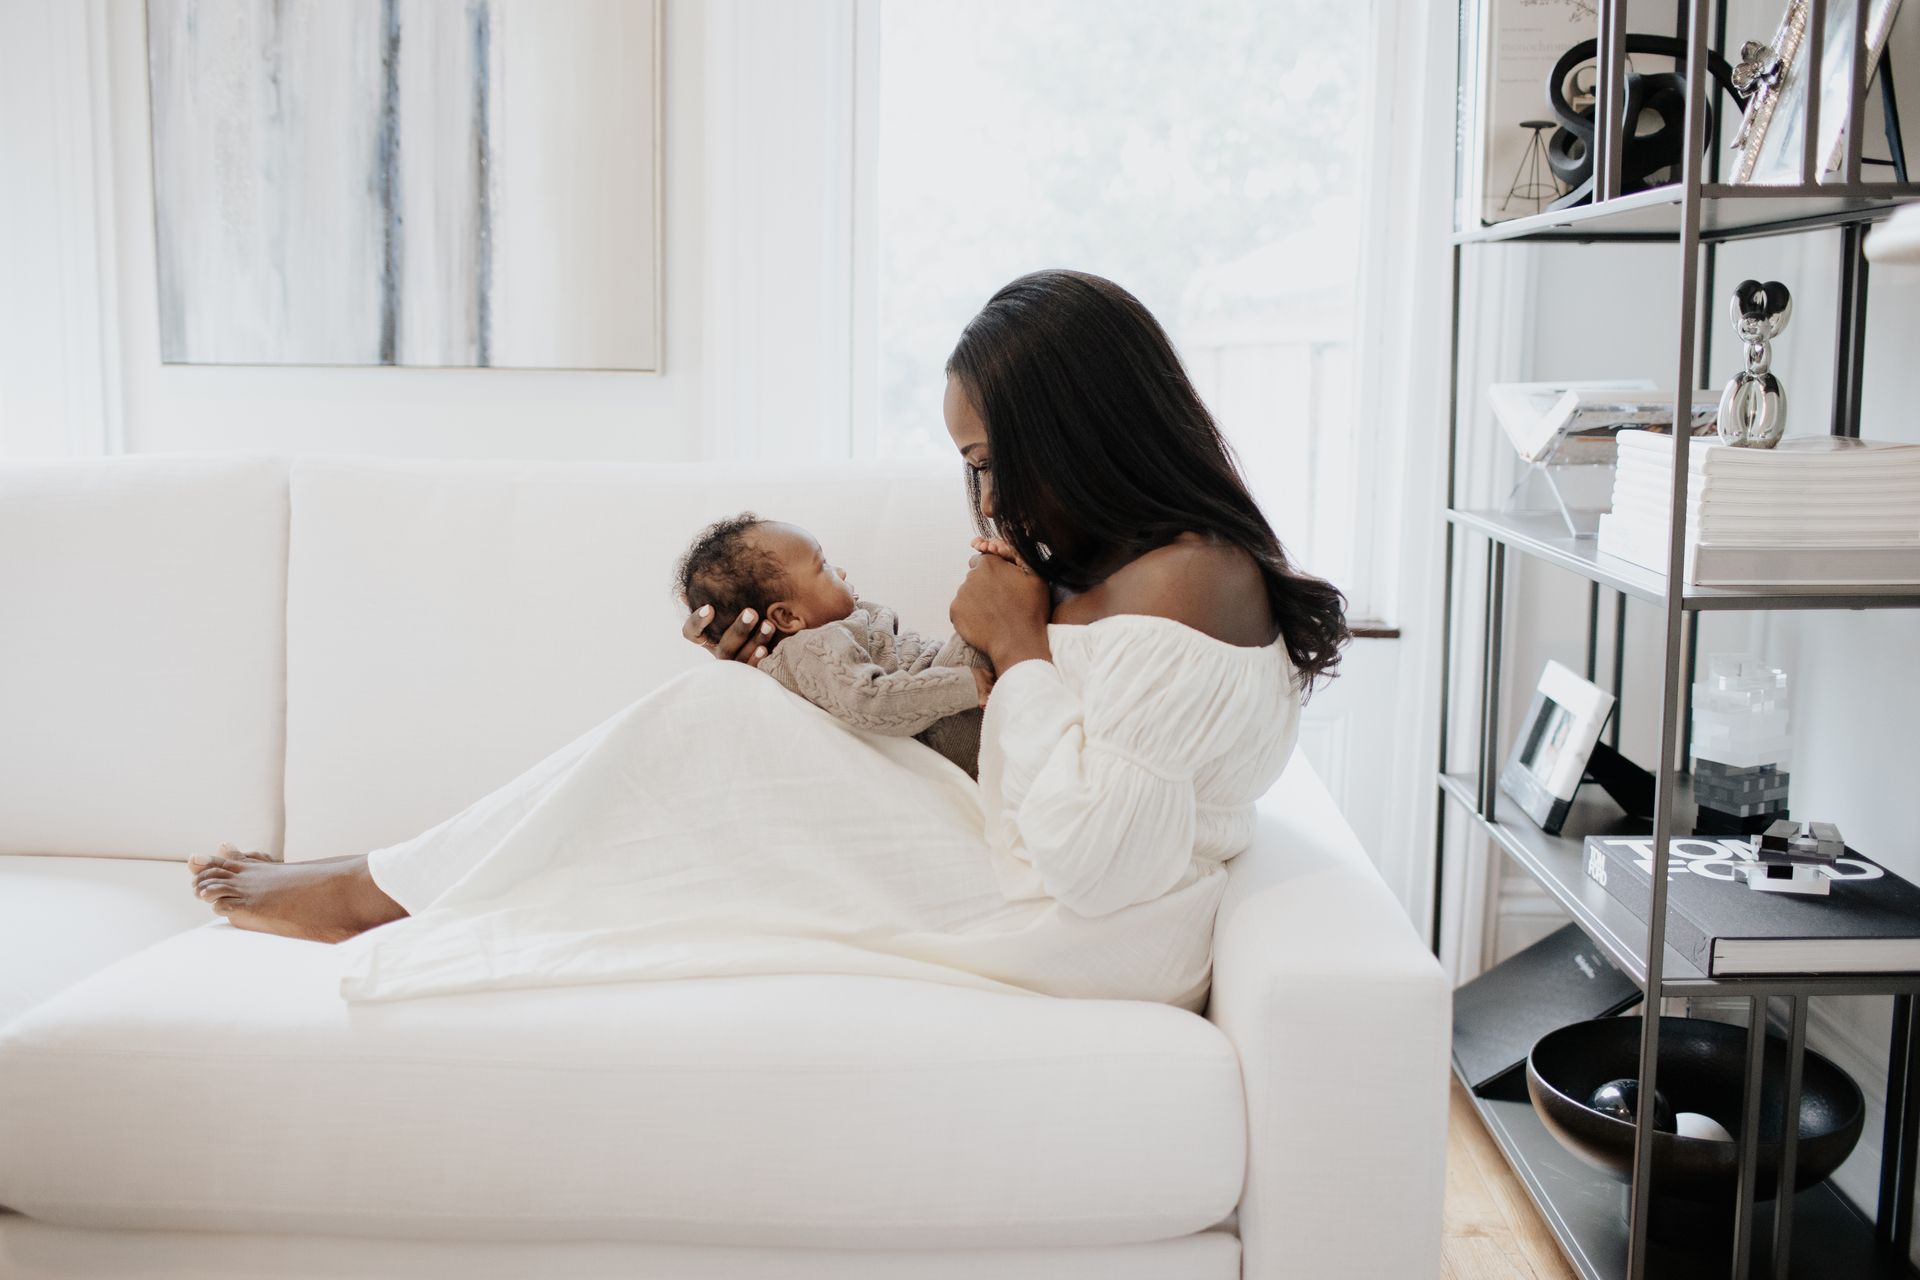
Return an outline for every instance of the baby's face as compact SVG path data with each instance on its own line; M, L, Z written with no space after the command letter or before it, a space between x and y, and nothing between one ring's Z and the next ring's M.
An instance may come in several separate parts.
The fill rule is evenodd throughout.
M847 581L845 572L828 561L816 539L801 527L771 521L751 533L759 546L779 560L788 589L783 600L766 604L766 615L784 632L816 627L848 617L853 611L859 598Z

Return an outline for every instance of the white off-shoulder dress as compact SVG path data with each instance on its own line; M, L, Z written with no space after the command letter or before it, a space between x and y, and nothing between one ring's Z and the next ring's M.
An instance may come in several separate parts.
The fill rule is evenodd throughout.
M1001 674L984 716L979 783L919 742L858 732L746 666L721 662L670 682L447 822L369 857L374 880L411 915L344 944L343 996L358 1002L477 990L733 974L813 972L881 974L1075 997L1137 998L1198 1007L1209 985L1212 924L1225 884L1225 862L1251 841L1254 804L1285 768L1297 737L1299 694L1285 646L1233 647L1169 619L1130 615L1048 628L1053 661L1024 661Z

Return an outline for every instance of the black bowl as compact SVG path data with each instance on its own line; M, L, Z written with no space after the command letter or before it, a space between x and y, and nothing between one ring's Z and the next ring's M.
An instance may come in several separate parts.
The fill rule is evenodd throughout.
M1534 1045L1527 1063L1528 1092L1547 1130L1572 1153L1623 1182L1630 1180L1635 1126L1588 1108L1585 1100L1604 1082L1638 1075L1642 1020L1638 1017L1615 1017L1577 1023L1548 1033ZM1697 1112L1713 1118L1737 1139L1741 1136L1746 1034L1744 1027L1699 1019L1662 1017L1656 1086L1676 1112ZM1823 1055L1805 1052L1795 1172L1796 1191L1826 1180L1849 1155L1863 1131L1864 1099L1849 1076ZM1730 1203L1738 1182L1739 1143L1654 1133L1653 1195L1704 1203ZM1777 1188L1787 1044L1780 1036L1769 1036L1764 1050L1756 1195L1769 1200Z

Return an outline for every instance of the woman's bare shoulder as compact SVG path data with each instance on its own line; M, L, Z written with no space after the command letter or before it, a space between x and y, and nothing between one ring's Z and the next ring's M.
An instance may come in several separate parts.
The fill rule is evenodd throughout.
M1062 603L1053 613L1053 622L1079 625L1118 615L1145 615L1171 618L1225 643L1257 647L1273 641L1275 627L1259 563L1244 548L1191 533L1167 545L1142 554L1095 587Z

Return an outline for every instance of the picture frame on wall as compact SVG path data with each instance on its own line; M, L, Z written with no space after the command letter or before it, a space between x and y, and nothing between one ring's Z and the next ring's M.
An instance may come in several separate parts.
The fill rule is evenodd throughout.
M662 372L663 0L482 0L401 6L379 0L146 0L147 86L161 360L168 365L377 366Z
M1614 706L1614 697L1556 661L1547 662L1512 751L1499 777L1500 789L1549 835L1561 832L1603 728Z

